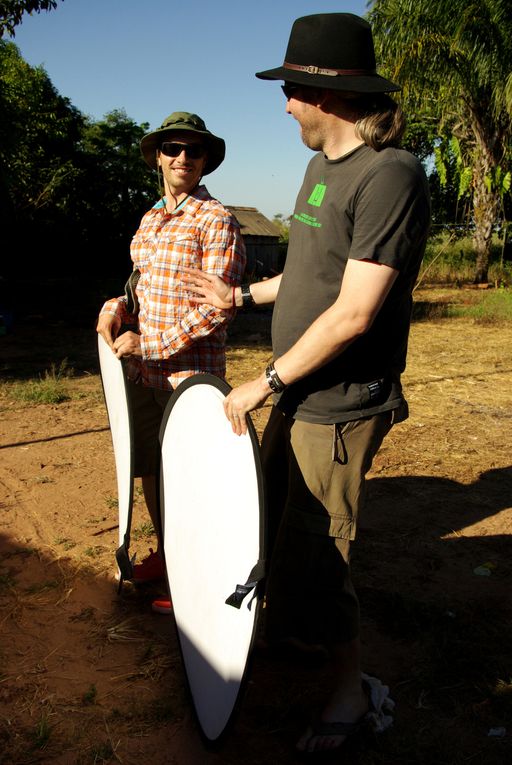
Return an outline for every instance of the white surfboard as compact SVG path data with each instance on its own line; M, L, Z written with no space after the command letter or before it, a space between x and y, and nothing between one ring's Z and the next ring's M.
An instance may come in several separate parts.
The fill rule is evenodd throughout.
M249 655L255 632L259 600L258 583L263 576L264 560L264 500L258 441L252 423L246 436L235 436L223 411L223 401L230 388L225 382L209 374L200 374L188 379L177 388L167 406L160 431L161 449L161 502L164 548L168 581L184 665L198 722L207 742L218 742L231 720L241 694Z
M126 388L126 380L122 363L115 355L102 336L98 334L98 349L102 382L112 439L116 469L118 496L119 531L119 548L115 554L120 572L120 588L124 579L130 579L132 574L132 565L129 558L130 532L133 501L134 469L132 420Z

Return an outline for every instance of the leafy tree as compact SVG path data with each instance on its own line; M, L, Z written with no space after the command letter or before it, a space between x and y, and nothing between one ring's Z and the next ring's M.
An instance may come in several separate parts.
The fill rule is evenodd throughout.
M473 173L472 168L465 164L459 141L453 134L450 139L444 139L435 143L434 148L435 165L440 188L445 200L451 199L449 207L453 211L449 219L442 219L451 222L464 222L464 217L460 217L460 202L466 201L470 196Z
M140 156L139 142L148 125L138 125L121 110L112 112L97 122L86 119L67 99L59 95L42 67L32 67L24 61L14 43L0 40L0 222L5 230L15 225L18 232L17 245L23 249L28 272L35 275L45 271L68 275L83 272L85 260L92 251L108 256L103 260L105 273L124 275L129 268L129 243L142 214L157 195L155 178ZM15 276L19 265L16 259L8 258L2 263L2 274ZM41 252L49 251L49 257L41 258Z
M49 228L52 217L52 210L63 189L63 183L75 174L73 156L82 125L82 116L67 100L59 95L42 67L32 67L24 61L14 43L0 40L0 222L5 226L15 222L22 237L35 242L40 241L40 229Z
M87 121L83 132L78 163L81 173L76 187L80 200L79 220L84 239L91 246L107 249L110 254L110 260L106 265L113 272L120 270L119 263L124 262L124 272L129 268L129 243L143 214L158 196L156 175L147 167L140 153L140 140L150 127L147 123L139 124L129 118L123 109L110 111L101 121Z
M279 214L275 214L272 221L279 231L279 242L283 244L287 244L289 239L289 232L291 216L286 219L280 212Z
M39 13L42 9L47 11L57 8L57 0L2 0L0 8L0 39L6 31L11 36L15 36L15 27L21 23L23 14L28 13L30 14L35 11Z
M42 204L45 197L44 188L55 185L55 175L62 174L62 163L69 159L81 130L82 116L71 104L69 100L59 95L42 67L32 67L23 60L17 47L11 42L0 41L0 159L5 170L6 178L18 208L26 208Z
M438 137L448 139L455 135L458 140L462 167L471 167L471 181L468 189L471 198L474 229L474 245L477 256L475 282L486 282L492 234L501 206L501 189L496 183L498 167L504 169L511 156L512 120L512 17L509 0L401 0L373 0L369 17L375 33L377 53L391 77L402 83L404 104L407 112L416 115L435 115Z

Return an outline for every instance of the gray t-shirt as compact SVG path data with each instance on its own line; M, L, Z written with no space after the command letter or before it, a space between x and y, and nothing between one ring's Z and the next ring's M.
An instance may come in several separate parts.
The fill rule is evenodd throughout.
M336 301L348 258L372 260L398 270L399 274L370 330L324 367L288 388L274 400L279 408L300 420L322 423L344 422L399 407L403 403L400 376L405 366L412 300L411 295L424 252L430 221L429 191L424 171L418 160L406 151L390 148L377 152L364 144L338 160L327 160L323 154L317 154L310 162L297 200L291 228L287 259L273 313L272 330L274 358L279 358L295 343L317 317Z

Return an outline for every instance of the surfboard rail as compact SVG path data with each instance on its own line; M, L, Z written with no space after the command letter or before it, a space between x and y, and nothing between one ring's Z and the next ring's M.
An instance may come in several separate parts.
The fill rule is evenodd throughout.
M119 582L120 591L124 580L132 579L133 572L133 564L129 554L134 488L134 462L133 425L124 367L122 361L117 358L102 336L98 333L98 351L100 366L100 374L108 417L112 440L115 461L118 501L119 535L119 546L115 553L120 575Z

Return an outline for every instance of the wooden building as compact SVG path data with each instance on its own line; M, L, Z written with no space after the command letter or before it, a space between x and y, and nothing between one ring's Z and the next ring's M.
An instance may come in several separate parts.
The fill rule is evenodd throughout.
M282 271L284 259L279 241L280 233L278 227L255 208L249 207L226 205L233 214L239 223L246 247L247 257L246 276L255 278L270 277Z

